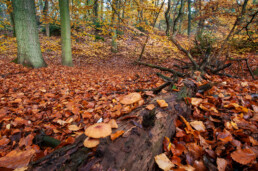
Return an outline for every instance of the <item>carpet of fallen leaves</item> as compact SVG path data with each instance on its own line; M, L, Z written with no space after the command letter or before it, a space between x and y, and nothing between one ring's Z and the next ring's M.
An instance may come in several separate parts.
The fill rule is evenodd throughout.
M170 160L169 160L163 155L156 156L157 164L160 160L168 162L160 168L174 167L174 170L196 170L200 171L209 169L222 171L227 170L258 170L257 160L256 160L258 153L258 133L257 126L258 117L257 94L258 82L256 81L251 82L249 81L229 78L223 78L216 76L212 76L209 81L216 83L211 89L203 93L197 93L195 97L186 99L193 107L193 113L188 122L185 117L180 117L176 122L176 136L171 140L166 137L164 138L163 145L165 153ZM196 83L200 85L204 84L208 81Z
M95 42L94 48L84 42L74 43L73 50L75 67L66 67L60 65L61 48L58 39L54 37L49 38L41 37L43 56L48 64L48 68L31 69L9 62L15 58L17 51L14 39L9 39L0 46L3 50L0 55L0 167L16 168L26 166L31 159L35 160L55 150L49 147L39 147L33 139L38 135L47 135L61 141L61 145L72 143L76 137L84 132L85 128L101 119L105 122L117 117L124 113L130 112L130 108L125 110L119 101L121 96L133 92L137 89L149 89L160 85L164 82L155 75L155 70L132 64L136 57L134 48L137 42L129 41L120 42L120 51L116 54L112 54L108 43ZM189 171L193 167L199 170L205 167L219 169L251 168L257 165L256 159L257 153L257 90L258 81L243 80L224 77L210 76L210 81L219 83L203 94L198 93L195 98L185 100L193 105L193 115L189 122L182 118L177 121L177 132L175 138L171 140L164 138L164 149L172 164ZM170 56L165 49L162 55L160 52L160 44L155 52L150 51L152 46L147 47L146 55L153 55L150 61L154 61L161 56ZM155 61L166 66L173 66L176 62L169 58L164 61ZM197 82L198 86L207 82ZM182 55L178 52L177 56Z

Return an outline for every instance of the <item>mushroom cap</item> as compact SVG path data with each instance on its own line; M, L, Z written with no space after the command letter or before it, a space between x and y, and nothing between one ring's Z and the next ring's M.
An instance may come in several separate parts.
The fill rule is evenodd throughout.
M107 136L111 135L112 131L110 124L104 123L97 123L92 125L87 128L86 127L85 133L88 137L95 138L103 138Z
M141 95L142 94L138 93L134 92L136 93L131 93L123 97L120 101L120 103L127 105L132 104L140 100L141 100Z
M100 140L98 139L96 139L88 137L84 140L84 143L83 143L85 147L89 148L93 148L97 146L100 142Z
M112 119L107 123L110 124L111 128L118 128L117 121L116 123L115 119Z

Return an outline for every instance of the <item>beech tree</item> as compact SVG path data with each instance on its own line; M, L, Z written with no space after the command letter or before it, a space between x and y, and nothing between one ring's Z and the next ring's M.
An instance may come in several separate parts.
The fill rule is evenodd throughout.
M67 66L71 66L73 65L72 58L71 41L71 28L70 23L69 6L69 0L59 0L60 13L61 21L61 35L62 53L62 64Z
M16 35L18 48L18 54L17 63L35 68L43 67L47 66L42 56L39 39L38 33L38 29L36 23L36 19L35 4L34 0L13 0L13 4L12 2L14 13L14 18Z

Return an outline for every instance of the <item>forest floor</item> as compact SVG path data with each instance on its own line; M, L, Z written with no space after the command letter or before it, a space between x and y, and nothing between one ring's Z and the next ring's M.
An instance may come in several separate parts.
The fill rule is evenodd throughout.
M74 67L61 66L61 46L57 37L41 37L41 43L43 56L49 67L37 69L31 69L9 62L16 57L17 51L15 39L1 37L0 59L0 168L14 165L13 161L19 161L22 167L25 161L22 157L37 159L53 151L53 147L41 148L32 141L36 135L43 133L61 141L63 145L72 143L77 136L83 133L85 128L102 118L104 122L108 122L112 117L116 117L122 114L119 110L123 110L119 101L122 96L140 89L151 89L164 83L162 79L158 78L155 73L157 70L133 64L138 57L141 47L140 41L136 39L119 40L119 53L110 53L110 42L95 42L89 43L83 40L73 40L73 55ZM242 77L241 79L232 78L210 75L208 80L197 82L198 87L210 81L216 83L211 89L203 93L197 93L195 98L190 99L193 106L193 116L186 121L183 117L177 121L177 133L172 141L164 139L164 150L173 163L178 166L184 166L186 170L193 167L200 171L206 166L225 169L242 168L257 168L258 142L258 133L257 129L258 111L257 96L258 81L253 81L246 66L236 62L224 72ZM177 51L176 48L164 42L151 41L145 52L144 61L172 68L174 64L180 64L172 58L183 59L184 55ZM248 58L251 68L255 69L258 60L253 53L245 53L241 55L232 54L232 56ZM175 85L180 89L182 79Z

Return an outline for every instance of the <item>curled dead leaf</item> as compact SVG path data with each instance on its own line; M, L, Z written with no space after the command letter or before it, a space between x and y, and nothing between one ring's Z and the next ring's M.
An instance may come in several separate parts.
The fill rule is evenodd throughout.
M112 133L110 137L112 141L113 141L122 135L124 135L122 134L126 131L120 130L118 131L117 132L113 134Z

